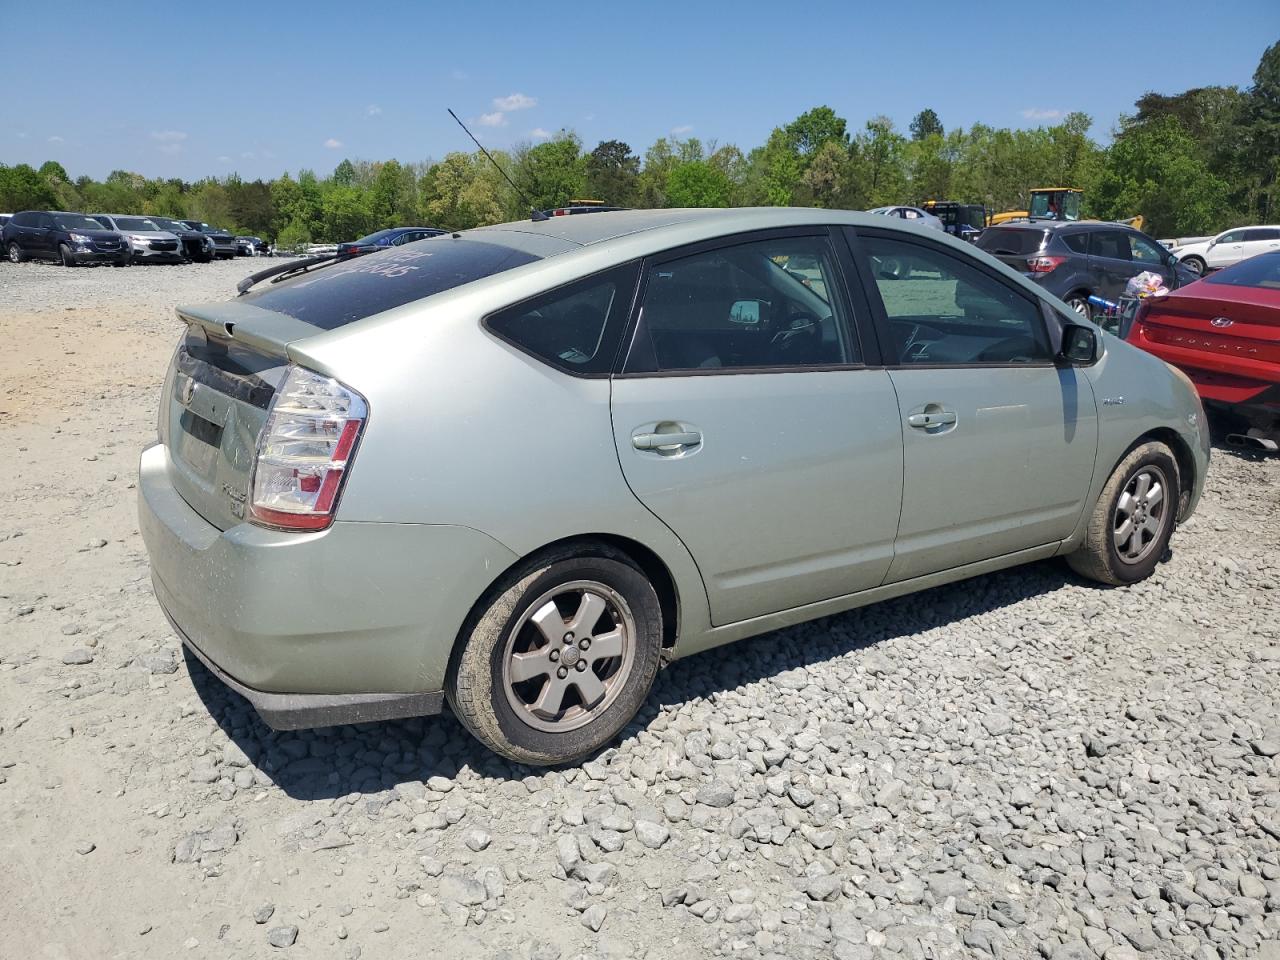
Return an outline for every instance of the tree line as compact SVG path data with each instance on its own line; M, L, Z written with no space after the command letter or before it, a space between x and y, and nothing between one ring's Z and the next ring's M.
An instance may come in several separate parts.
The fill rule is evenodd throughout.
M933 109L923 109L903 132L881 115L854 129L828 106L817 106L772 131L766 142L745 152L735 145L674 137L659 139L640 155L620 139L603 141L590 150L568 129L538 144L525 143L493 154L517 189L479 152L454 152L435 162L343 160L327 177L306 169L265 182L232 176L188 182L116 170L99 182L83 175L72 180L60 164L0 166L0 210L43 208L194 218L285 245L348 240L387 226L424 224L456 230L515 219L583 197L625 207L802 206L854 209L943 198L982 204L993 210L1025 209L1031 187L1076 185L1085 191L1085 215L1116 220L1142 214L1157 236L1208 234L1242 223L1280 220L1280 42L1267 48L1247 89L1225 86L1195 88L1173 95L1146 93L1120 121L1108 146L1091 139L1092 118L1079 112L1037 129L996 128L982 124L946 130Z

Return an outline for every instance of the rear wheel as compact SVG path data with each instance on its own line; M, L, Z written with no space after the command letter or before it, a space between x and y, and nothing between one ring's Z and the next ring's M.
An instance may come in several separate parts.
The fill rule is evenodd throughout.
M1205 274L1207 267L1205 260L1198 256L1188 256L1180 262L1192 272L1199 276L1203 276Z
M1064 302L1075 312L1087 320L1091 320L1092 316L1091 306L1088 301L1088 296L1087 292L1077 292L1064 299Z
M1123 586L1149 577L1166 552L1172 533L1179 500L1180 484L1176 460L1167 446L1158 442L1149 442L1136 447L1122 460L1106 483L1090 518L1085 540L1077 550L1067 556L1068 563L1079 574L1105 584Z
M597 556L546 556L511 574L469 620L445 688L453 711L480 742L511 760L534 765L562 764L588 755L607 745L632 718L646 698L658 669L662 640L662 612L656 593L644 574L624 555L601 546Z
M76 264L74 258L68 245L63 243L58 246L61 263L64 267L74 267Z
M25 255L21 248L17 242L10 242L7 248L7 254L10 262L16 264L22 263L25 259Z

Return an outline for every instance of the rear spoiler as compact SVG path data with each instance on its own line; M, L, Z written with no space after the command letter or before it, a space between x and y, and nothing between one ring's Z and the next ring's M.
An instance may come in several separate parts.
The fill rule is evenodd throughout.
M225 302L192 306L178 306L177 317L186 324L201 327L212 339L233 340L267 356L289 359L287 347L292 343L325 333L323 329L286 315L232 300Z

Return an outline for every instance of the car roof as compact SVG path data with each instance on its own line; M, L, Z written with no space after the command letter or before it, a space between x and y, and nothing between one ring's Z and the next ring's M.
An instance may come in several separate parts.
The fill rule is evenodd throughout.
M492 234L495 242L505 242L505 238L496 234L531 234L580 246L587 246L641 233L669 231L682 227L699 227L728 233L775 227L819 225L836 223L880 227L885 223L882 216L855 211L791 207L743 207L739 208L684 208L612 211L577 217L556 217L543 221L526 220L473 229L466 232L478 240Z

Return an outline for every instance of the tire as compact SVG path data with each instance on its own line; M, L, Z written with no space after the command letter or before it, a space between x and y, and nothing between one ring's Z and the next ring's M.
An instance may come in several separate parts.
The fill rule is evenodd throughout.
M658 670L662 644L662 610L655 590L643 573L624 554L602 546L587 555L550 553L510 572L480 603L462 630L445 685L452 711L481 743L510 760L531 765L563 764L588 756L606 745L631 721L646 698ZM594 678L580 686L574 678Z
M1066 558L1071 568L1084 577L1109 585L1126 585L1146 579L1165 555L1175 525L1181 487L1177 462L1169 448L1161 442L1147 442L1136 447L1120 462L1103 488L1089 520L1084 543ZM1159 500L1152 500L1159 488ZM1125 535L1126 523L1132 532Z
M1092 320L1092 309L1087 299L1089 293L1081 291L1074 293L1063 300L1075 312L1087 320Z
M1189 256L1179 262L1198 276L1202 277L1206 274L1207 265L1205 260L1198 256Z
M76 266L75 261L67 244L61 243L58 248L61 265L65 267L72 267Z
M26 256L16 241L11 241L7 248L7 252L8 258L11 263L18 264L22 263L26 260Z

